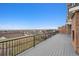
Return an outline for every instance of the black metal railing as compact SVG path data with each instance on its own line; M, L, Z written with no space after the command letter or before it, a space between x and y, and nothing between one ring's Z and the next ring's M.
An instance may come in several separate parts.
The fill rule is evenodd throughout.
M0 41L0 56L14 56L32 47L36 47L34 46L41 42L47 39L53 35L55 35L55 33L45 33L43 34L39 34L31 36L24 36L11 39L1 40Z

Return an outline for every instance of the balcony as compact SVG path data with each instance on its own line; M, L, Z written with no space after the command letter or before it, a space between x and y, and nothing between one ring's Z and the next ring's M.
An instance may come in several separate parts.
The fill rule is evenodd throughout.
M71 41L71 36L67 34L65 34L59 33L55 31L55 32L40 34L29 36L24 36L11 39L1 40L0 41L0 56L77 56L77 55L74 50L71 43L72 39Z
M32 48L27 50L20 54L17 55L19 56L77 56L77 55L74 50L72 46L71 40L72 42L71 37L72 36L65 34L59 33L55 35L50 38L49 38L46 40L42 42L34 47L32 47Z

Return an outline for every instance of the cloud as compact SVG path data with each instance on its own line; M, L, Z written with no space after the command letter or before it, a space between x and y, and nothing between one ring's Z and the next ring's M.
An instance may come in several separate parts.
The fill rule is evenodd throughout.
M52 26L48 26L42 25L38 26L34 27L36 26L27 26L23 25L25 26L16 25L12 24L14 25L10 24L8 24L2 25L0 24L0 30L7 30L11 29L9 30L16 29L57 29L58 27L59 26L54 26L50 25Z

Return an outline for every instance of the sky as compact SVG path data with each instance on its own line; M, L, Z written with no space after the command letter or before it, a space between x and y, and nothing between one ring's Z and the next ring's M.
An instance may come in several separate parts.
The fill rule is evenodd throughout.
M65 3L3 3L1 4L0 2L0 29L54 29L65 24L66 22L67 7Z

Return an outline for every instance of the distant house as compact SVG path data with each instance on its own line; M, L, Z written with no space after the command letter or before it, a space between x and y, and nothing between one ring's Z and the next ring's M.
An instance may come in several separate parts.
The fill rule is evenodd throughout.
M58 28L59 33L66 33L66 25L64 25Z
M7 39L6 37L2 36L1 38L0 36L0 40Z

